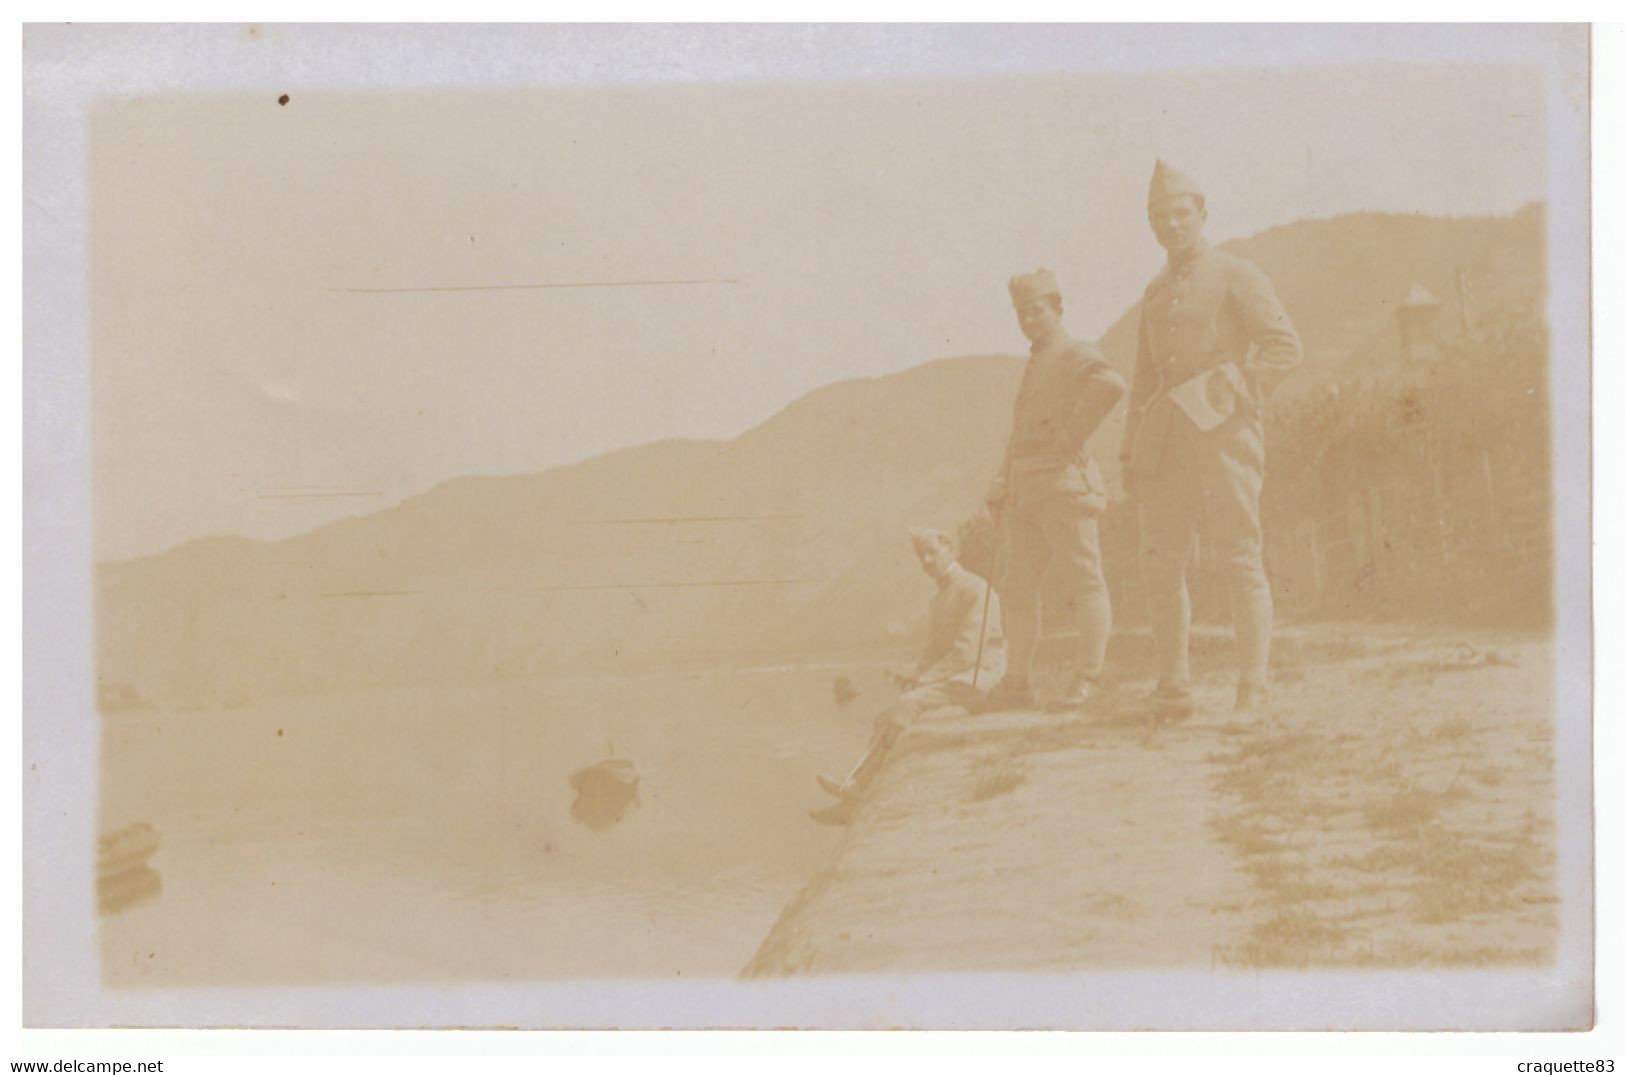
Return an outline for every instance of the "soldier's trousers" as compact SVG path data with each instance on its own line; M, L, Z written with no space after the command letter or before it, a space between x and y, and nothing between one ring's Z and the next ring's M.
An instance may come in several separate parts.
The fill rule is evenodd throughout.
M1013 503L1008 520L1008 548L1000 592L1009 658L1006 678L1017 683L1028 683L1045 605L1062 609L1077 626L1076 673L1094 683L1102 674L1113 614L1101 562L1098 514L1062 492Z
M1137 472L1142 568L1162 687L1176 691L1189 687L1189 659L1190 601L1185 575L1200 522L1207 545L1226 582L1235 629L1242 684L1265 685L1274 607L1263 563L1263 546L1259 504L1264 477L1263 429L1256 415L1241 413L1204 434L1180 413L1172 416L1158 466L1150 473Z
M969 707L985 695L982 690L958 681L945 681L938 683L916 686L902 693L897 702L877 717L867 749L843 783L844 787L860 795L867 790L902 731L922 714L944 709Z

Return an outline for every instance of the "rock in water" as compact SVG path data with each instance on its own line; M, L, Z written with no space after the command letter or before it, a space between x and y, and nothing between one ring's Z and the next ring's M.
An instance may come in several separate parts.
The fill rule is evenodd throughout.
M603 831L620 822L630 810L639 805L638 789L639 777L634 765L626 759L609 759L576 771L569 779L576 796L571 808L572 817L593 831Z

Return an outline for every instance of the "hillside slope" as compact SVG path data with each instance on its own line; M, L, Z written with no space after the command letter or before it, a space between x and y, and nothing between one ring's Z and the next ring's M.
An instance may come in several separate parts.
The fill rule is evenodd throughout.
M894 593L905 618L919 605L918 582L906 533L909 524L953 525L976 504L974 488L996 465L1020 365L1014 358L964 358L933 363L894 376L827 386L730 443L663 443L630 449L542 475L457 479L389 510L272 544L227 537L194 542L154 557L99 566L97 574L99 671L105 703L211 706L290 692L556 671L590 664L622 666L650 658L715 658L829 644L828 624L809 624L800 614L811 604L839 607L826 591L854 584L871 597Z

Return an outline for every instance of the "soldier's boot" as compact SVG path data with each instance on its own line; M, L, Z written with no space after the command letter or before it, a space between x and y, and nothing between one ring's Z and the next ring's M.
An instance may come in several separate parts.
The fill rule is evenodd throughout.
M834 826L843 826L849 824L856 810L855 803L843 800L822 809L809 811L809 816L817 823Z
M1196 707L1194 697L1189 688L1172 686L1164 683L1160 683L1147 699L1149 713L1153 720L1160 723L1185 720L1193 715Z
M861 802L862 796L850 782L845 783L839 782L825 775L818 775L816 779L819 787L827 793L844 802Z
M1238 717L1255 716L1264 717L1270 714L1271 693L1268 686L1244 682L1238 685L1233 714Z
M1065 691L1047 703L1046 709L1052 712L1066 712L1081 713L1098 697L1099 683L1096 677L1081 672L1074 675Z
M1220 732L1229 735L1239 735L1258 730L1270 730L1278 726L1271 710L1271 694L1267 686L1243 681L1238 687L1231 720L1219 728Z

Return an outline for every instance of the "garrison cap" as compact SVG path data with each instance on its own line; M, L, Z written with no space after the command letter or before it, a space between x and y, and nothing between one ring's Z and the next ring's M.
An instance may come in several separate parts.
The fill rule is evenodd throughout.
M1008 285L1013 305L1019 308L1028 303L1047 296L1061 296L1054 275L1050 270L1042 268L1033 272L1012 277Z
M910 535L917 554L923 554L929 547L938 547L954 553L956 547L956 543L952 535L940 530L925 528L910 528Z
M1150 183L1148 194L1148 207L1154 206L1162 201L1185 195L1193 196L1200 201L1205 200L1200 188L1186 175L1172 168L1158 158Z

